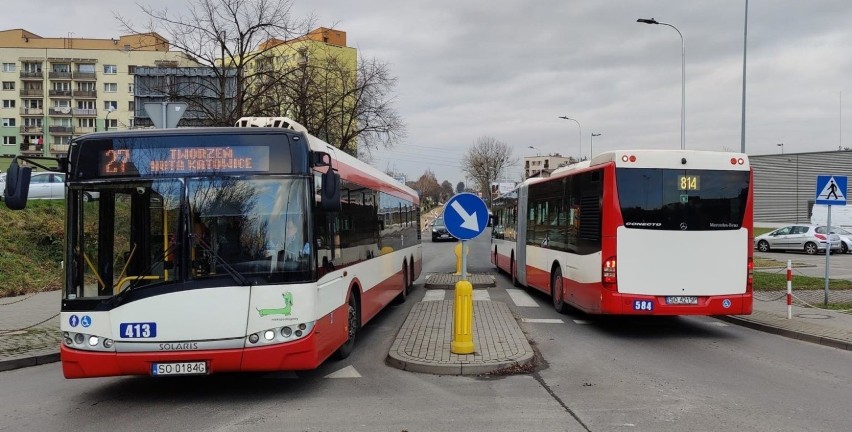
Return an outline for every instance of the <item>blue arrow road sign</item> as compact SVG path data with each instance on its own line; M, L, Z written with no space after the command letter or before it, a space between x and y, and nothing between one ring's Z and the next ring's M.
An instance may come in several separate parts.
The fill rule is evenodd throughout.
M461 193L455 195L445 204L443 213L444 219L448 232L455 237L461 240L469 240L475 238L483 232L487 226L488 218L488 212L487 207L483 200L476 195L469 193Z
M846 205L847 181L847 176L833 175L818 175L816 185L816 197L815 204L832 205Z

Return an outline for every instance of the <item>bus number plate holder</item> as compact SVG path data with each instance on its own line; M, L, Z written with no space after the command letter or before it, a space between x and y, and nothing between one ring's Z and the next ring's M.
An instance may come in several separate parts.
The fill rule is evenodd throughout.
M152 366L151 372L153 376L168 376L191 375L207 375L207 363L204 361L198 361L196 362L184 362L162 363L153 363Z
M666 304L673 305L698 305L698 296L666 296Z

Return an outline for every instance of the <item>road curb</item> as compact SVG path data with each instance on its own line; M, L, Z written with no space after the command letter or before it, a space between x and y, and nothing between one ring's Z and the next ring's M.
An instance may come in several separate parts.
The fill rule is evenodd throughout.
M757 330L789 338L830 347L852 351L852 343L832 338L810 334L793 330L783 328L739 317L737 316L726 315L722 316L715 316L717 319Z
M6 360L0 360L0 372L22 368L40 365L57 362L60 360L60 355L58 351L54 353L51 353L10 359Z

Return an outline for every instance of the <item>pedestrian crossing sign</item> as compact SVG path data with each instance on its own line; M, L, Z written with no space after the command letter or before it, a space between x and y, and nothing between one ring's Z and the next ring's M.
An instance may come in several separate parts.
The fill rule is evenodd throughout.
M847 176L821 175L817 176L816 190L817 194L815 204L832 205L846 205Z

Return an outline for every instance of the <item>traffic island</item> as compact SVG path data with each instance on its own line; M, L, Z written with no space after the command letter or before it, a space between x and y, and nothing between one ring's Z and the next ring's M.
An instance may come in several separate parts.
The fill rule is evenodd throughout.
M457 275L450 273L432 273L425 276L425 281L424 285L426 289L454 289L457 282L461 281L461 275ZM468 274L467 279L472 285L474 289L479 289L493 287L497 286L494 276L486 274Z

